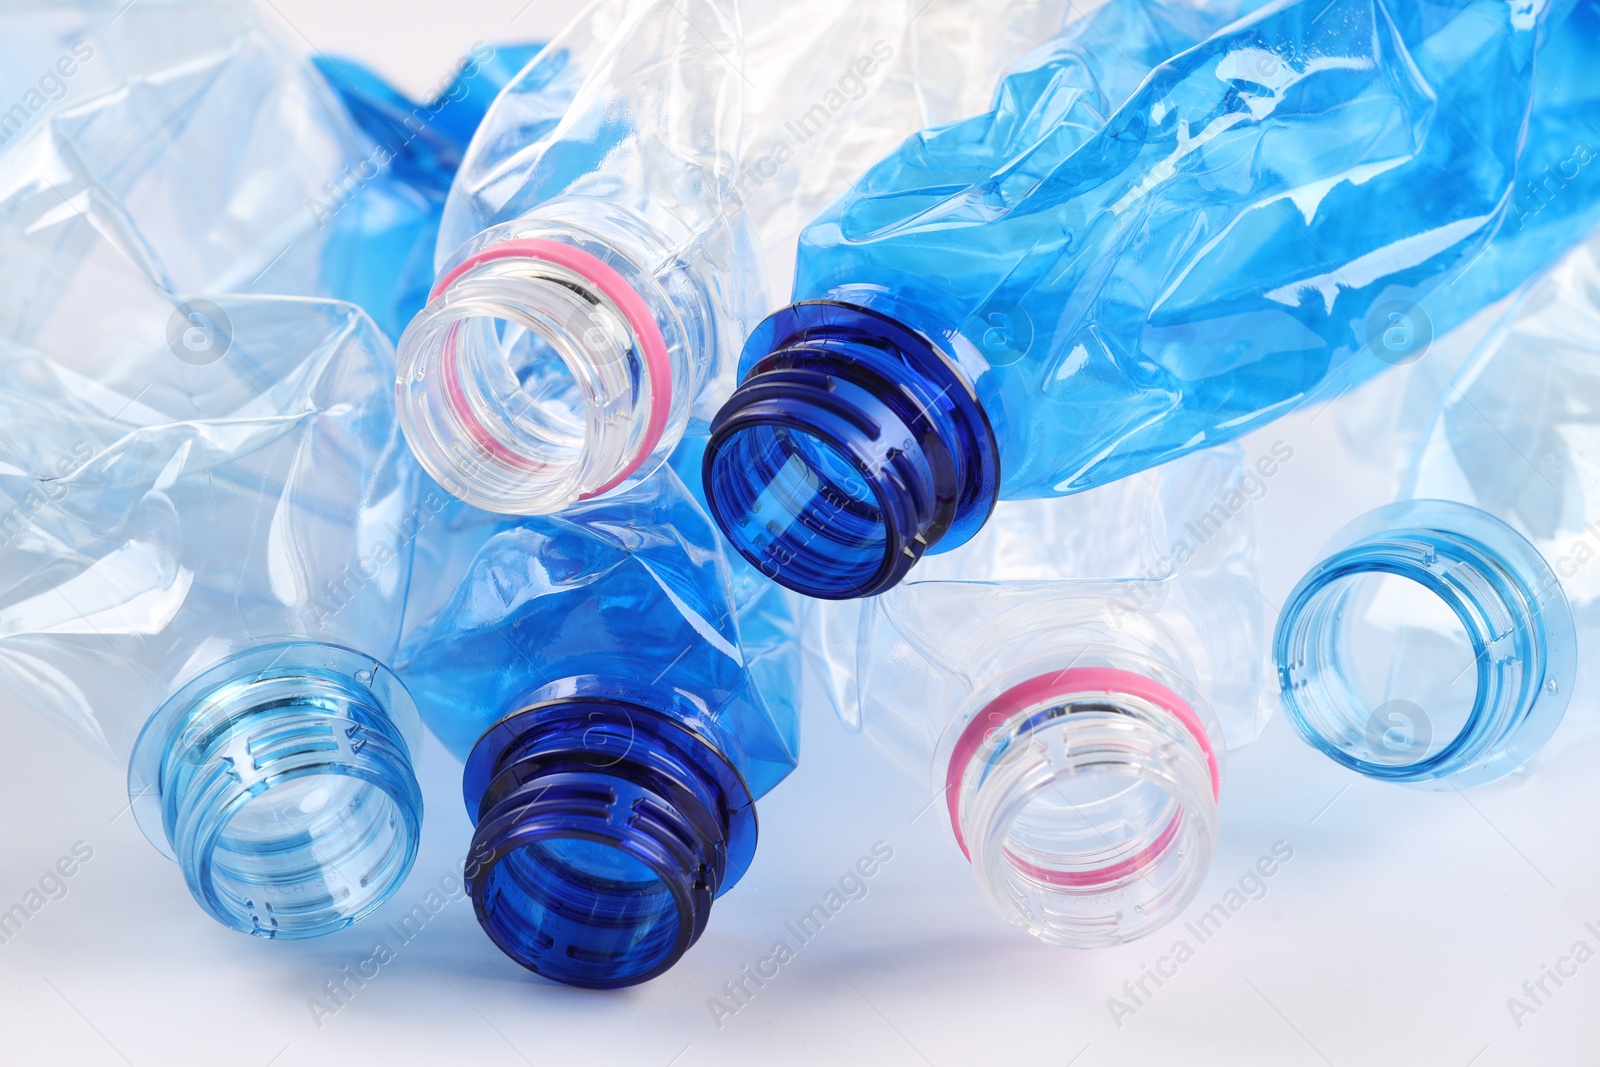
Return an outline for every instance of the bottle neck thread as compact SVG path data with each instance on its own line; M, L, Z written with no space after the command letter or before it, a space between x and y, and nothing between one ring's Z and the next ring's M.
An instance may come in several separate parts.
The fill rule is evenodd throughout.
M753 855L756 833L753 799L741 776L713 746L669 712L654 710L655 695L622 691L581 678L542 689L528 706L504 719L482 737L466 761L465 793L476 827L465 880L480 924L500 949L524 966L554 981L590 988L616 988L644 982L668 970L704 932L714 899L741 878Z
M353 924L383 903L405 879L416 856L423 804L411 763L411 746L396 719L415 715L404 689L382 664L349 650L317 645L288 645L254 650L209 670L179 692L152 718L136 746L129 782L136 812L148 836L176 859L197 902L220 923L260 937L304 940Z
M992 428L970 382L929 337L875 310L821 299L792 304L764 320L746 344L744 380L714 419L703 465L704 488L712 515L736 550L771 579L803 594L827 600L873 596L898 584L925 553L957 547L981 527L994 506L999 484L998 450Z
M1574 623L1559 580L1536 548L1509 526L1480 509L1449 501L1413 500L1387 506L1360 518L1335 538L1335 548L1300 581L1284 605L1273 641L1283 707L1302 738L1335 761L1370 778L1436 788L1472 787L1502 776L1528 760L1550 738L1565 711L1576 670ZM1460 649L1442 671L1437 648L1449 640ZM1399 583L1410 600L1399 600L1396 590L1378 591L1382 582ZM1382 625L1378 639L1363 639L1363 630Z
M1001 693L963 726L946 765L945 795L956 840L973 863L986 897L1003 917L1050 944L1099 948L1140 938L1172 920L1193 898L1205 878L1216 837L1220 766L1202 719L1179 694L1147 675L1108 667L1080 667L1034 677Z
M546 225L535 237L507 237L471 251L439 278L428 303L403 334L398 349L397 393L400 424L418 461L449 491L477 507L505 514L552 514L579 500L594 498L655 467L681 435L693 386L686 368L684 327L648 266L580 231Z

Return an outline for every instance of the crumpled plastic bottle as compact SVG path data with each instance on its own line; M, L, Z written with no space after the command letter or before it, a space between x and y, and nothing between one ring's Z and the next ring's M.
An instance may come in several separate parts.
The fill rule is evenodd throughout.
M606 988L642 983L670 968L704 931L713 901L742 877L756 848L755 803L796 765L799 649L787 594L740 563L731 568L701 506L669 466L621 493L552 516L510 520L453 501L423 530L421 555L443 565L420 568L410 602L402 673L431 730L465 763L464 791L476 829L464 875L483 929L507 955L543 976L573 985Z
M646 476L667 459L692 421L706 422L731 388L734 359L751 326L768 308L760 251L789 241L807 216L798 210L822 205L930 115L923 87L974 70L988 74L1063 5L1057 0L990 5L962 0L923 22L911 0L866 5L834 0L800 6L776 0L601 0L582 15L501 94L469 152L448 202L439 244L439 279L431 302L400 341L401 409L406 435L423 466L454 494L481 508L509 514L552 513ZM980 10L991 20L980 35L969 31ZM950 68L930 71L922 47Z
M1155 4L1116 1L1038 52L1002 82L993 112L907 140L802 234L793 304L760 324L741 357L741 385L714 423L705 476L714 517L744 556L790 588L822 598L865 596L893 586L924 553L956 547L982 525L996 499L1067 495L1255 429L1330 383L1370 374L1400 358L1389 338L1417 330L1416 304L1441 289L1438 330L1494 298L1551 253L1549 234L1490 250L1526 172L1590 134L1582 101L1593 100L1594 5L1342 0L1276 4L1222 27L1247 5ZM1584 171L1539 221L1596 210L1599 189ZM1559 92L1537 92L1547 53L1569 77ZM1216 30L1192 48L1186 35ZM1471 266L1489 248L1491 266Z
M218 295L205 302L212 321L229 323L226 335L187 345L188 306L132 269L114 231L102 236L58 198L25 215L8 199L0 223L0 277L48 277L43 290L6 286L0 299L0 570L0 682L113 757L127 759L132 809L149 840L178 863L200 907L229 927L268 938L306 938L341 928L375 909L403 880L415 857L422 805L411 763L422 725L391 669L409 571L420 478L393 424L391 347L372 321L354 305L320 300Z
M1552 756L1600 731L1595 713L1593 656L1579 654L1595 637L1600 615L1600 481L1595 465L1600 453L1600 232L1594 232L1524 293L1444 392L1398 501L1362 516L1338 533L1284 603L1273 644L1283 705L1301 737L1335 761L1372 778L1443 789L1475 786L1509 774L1542 752Z
M146 2L116 18L100 5L7 9L6 25L85 44L82 70L100 58L131 74L121 87L56 109L0 154L0 359L7 385L0 410L0 677L8 687L112 756L127 759L132 808L149 839L179 863L196 901L221 923L269 938L305 938L337 929L376 909L404 879L415 855L422 805L410 763L422 724L392 670L417 523L420 476L394 425L392 347L355 305L305 297L353 285L380 311L404 278L391 259L415 231L437 229L438 205L416 197L400 164L348 196L325 227L312 210L329 183L375 150L319 75L279 42L247 4ZM359 250L375 270L353 273Z
M1252 500L1293 450L1282 441L1246 465L1238 446L1225 446L1068 499L1003 502L992 524L959 551L932 559L913 579L874 599L805 602L806 657L849 727L864 733L925 783L973 866L985 896L999 914L1050 944L1101 947L1146 936L1175 918L1201 888L1216 840L1225 753L1256 738L1271 711L1265 613L1258 585Z

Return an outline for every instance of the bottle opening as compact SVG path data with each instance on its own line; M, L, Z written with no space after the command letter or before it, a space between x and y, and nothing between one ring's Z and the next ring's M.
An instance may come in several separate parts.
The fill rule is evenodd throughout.
M667 344L652 307L619 271L592 254L556 240L503 240L468 257L440 279L428 304L401 336L397 384L401 425L419 462L446 488L477 507L508 514L545 514L608 491L640 471L664 440L673 404L673 375Z
M560 949L551 977L574 984L601 986L631 984L635 973L652 971L660 962L681 954L686 910L693 924L693 906L673 892L672 881L615 845L584 840L559 838L514 850L487 870L481 892L483 921L498 943L512 943L532 958Z
M713 421L702 472L711 515L740 554L773 580L811 597L844 599L875 595L897 584L924 553L958 546L980 528L993 507L998 485L997 445L977 396L950 359L926 337L875 311L831 301L807 301L787 307L762 323L745 346L746 378Z
M200 905L221 922L257 936L294 940L328 933L356 922L385 901L405 878L415 858L421 819L421 797L410 763L410 747L390 712L412 713L403 689L381 665L343 649L291 647L252 653L215 668L181 691L155 716L136 748L133 781L135 804L148 835L155 824Z
M1216 802L1221 773L1203 720L1181 696L1152 678L1122 669L1076 668L1032 679L1003 692L968 723L954 745L947 768L946 795L957 841L972 860L986 895L1004 917L1051 944L1098 948L1142 937L1174 918L1191 900L1205 877L1217 832Z
M721 487L715 506L726 509L729 532L742 553L772 579L817 596L823 591L849 597L863 595L883 582L883 571L893 568L896 556L883 506L863 472L842 447L803 430L772 424L757 424L725 439L713 477Z
M1509 772L1543 746L1564 711L1574 672L1574 634L1571 616L1557 579L1533 545L1499 520L1473 507L1442 501L1406 501L1364 516L1335 539L1340 547L1312 569L1292 593L1279 620L1274 648L1284 706L1301 736L1336 761L1372 778L1413 783L1478 784Z
M754 855L754 804L742 779L715 748L668 716L615 694L557 683L561 695L539 700L488 730L468 758L465 781L468 804L478 819L466 881L482 927L502 950L528 968L555 981L593 988L615 988L645 981L669 969L704 931L714 898L737 881Z

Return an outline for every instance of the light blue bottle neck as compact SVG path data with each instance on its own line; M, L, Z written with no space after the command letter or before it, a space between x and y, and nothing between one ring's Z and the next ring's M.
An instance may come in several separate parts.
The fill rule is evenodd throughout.
M549 684L484 734L466 760L463 791L476 827L464 878L481 926L503 952L535 972L561 983L593 988L615 988L644 982L672 967L704 931L714 899L737 882L751 863L756 842L755 802L745 781L713 743L684 724L694 718L682 695L580 677Z
M1507 524L1480 509L1447 500L1409 500L1389 505L1362 517L1336 537L1330 553L1301 580L1285 603L1275 634L1274 651L1282 699L1292 724L1306 741L1340 764L1374 779L1443 788L1479 785L1511 772L1540 750L1559 724L1571 694L1576 667L1576 638L1571 610L1556 574L1535 547ZM1459 624L1472 655L1462 674L1475 678L1475 693L1461 723L1449 736L1437 737L1440 711L1381 691L1375 698L1361 682L1361 654L1351 634L1359 621L1358 587L1378 575L1410 581L1439 599ZM1391 667L1390 677L1405 680L1408 664L1403 658Z
M749 338L741 364L742 383L714 419L703 465L703 484L711 515L736 549L768 578L808 596L840 600L875 595L897 585L925 553L956 548L985 523L998 495L1000 462L994 430L968 375L928 331L884 312L884 306L915 308L913 303L852 292L863 304L831 299L794 303L764 320Z
M404 687L381 662L347 649L315 643L291 643L258 648L229 658L198 676L169 698L144 727L130 762L129 785L134 812L147 837L178 864L197 903L221 923L249 934L276 939L303 939L328 933L352 924L382 904L406 877L416 856L423 804L410 759L420 725Z

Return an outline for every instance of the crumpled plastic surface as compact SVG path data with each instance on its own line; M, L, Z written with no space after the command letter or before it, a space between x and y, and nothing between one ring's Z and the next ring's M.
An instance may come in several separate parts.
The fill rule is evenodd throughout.
M242 3L151 4L116 24L119 43L93 46L133 58L144 38L198 49L186 58L156 50L146 71L115 91L61 108L0 154L0 498L0 672L13 689L99 746L125 756L142 721L183 681L236 650L278 640L322 640L386 658L398 641L421 480L395 427L392 348L371 319L353 304L269 293L317 293L324 285L328 234L316 228L305 199L368 145L317 74L284 51ZM170 40L159 32L169 14L186 30Z
M885 288L897 296L904 318L937 334L955 334L1001 442L1004 496L1023 497L1075 492L1237 436L1279 415L1347 370L1359 379L1385 367L1370 342L1483 252L1509 213L1537 83L1533 62L1550 48L1593 50L1571 0L1540 5L1439 0L1316 0L1273 6L1173 54L1256 4L1197 5L1114 2L1039 51L1004 81L992 113L922 133L879 164L803 234L794 296L816 299L850 285ZM1493 297L1480 291L1465 312Z
M689 438L669 466L619 494L573 507L559 515L510 520L452 500L421 532L400 672L430 729L459 757L464 757L487 728L519 708L541 685L587 674L618 684L681 692L698 711L689 724L716 743L759 798L793 769L797 758L800 654L789 595L725 553L710 518L672 467L698 468L701 439Z

